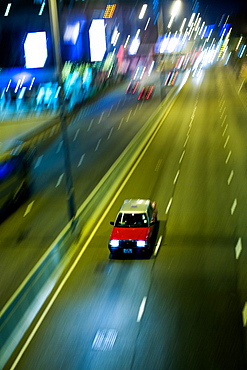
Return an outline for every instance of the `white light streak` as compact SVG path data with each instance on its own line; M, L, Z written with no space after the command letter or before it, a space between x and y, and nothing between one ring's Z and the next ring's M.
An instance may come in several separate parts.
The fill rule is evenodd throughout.
M235 50L237 51L240 45L243 38L243 36L241 36Z
M143 19L144 16L147 8L147 4L143 4L143 5L140 12L139 17L139 19Z
M29 90L31 90L35 80L35 77L33 77L31 83L29 87Z
M38 14L40 17L43 13L43 12L45 5L45 1L43 1L42 6L41 4L40 10Z
M4 16L8 16L9 14L10 9L12 4L10 3L8 3Z
M195 18L196 13L192 13L192 15L188 24L188 27L191 27L193 23L194 18Z
M126 48L130 38L130 35L128 35L124 45L124 48Z
M179 32L182 33L184 27L186 22L187 18L184 18L184 19L181 25Z
M149 17L145 26L144 30L146 30L148 26L150 21L150 17Z

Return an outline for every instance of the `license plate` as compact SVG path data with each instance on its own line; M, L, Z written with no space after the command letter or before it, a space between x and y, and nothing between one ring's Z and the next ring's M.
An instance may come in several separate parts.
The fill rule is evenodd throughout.
M132 249L123 249L123 253L132 253Z

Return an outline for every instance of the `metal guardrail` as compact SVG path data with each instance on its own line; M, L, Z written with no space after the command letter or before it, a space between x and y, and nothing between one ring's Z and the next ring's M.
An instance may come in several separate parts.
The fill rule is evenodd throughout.
M105 208L114 195L140 154L148 143L157 132L165 119L174 102L176 97L188 78L185 78L182 82L179 87L174 87L119 157L78 210L75 221L76 227L73 228L71 222L66 226L32 270L14 294L6 304L0 313L0 369L2 369L8 360L26 331L29 327L65 269L71 259L78 249L81 244L85 243L92 229L97 223Z

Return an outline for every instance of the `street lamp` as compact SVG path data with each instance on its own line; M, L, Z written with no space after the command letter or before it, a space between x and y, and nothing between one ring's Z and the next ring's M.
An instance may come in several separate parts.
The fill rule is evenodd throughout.
M167 29L171 28L172 25L174 20L179 13L181 8L182 4L181 0L176 0L175 2L174 0L171 10L171 17L167 27L169 28Z
M60 124L63 141L65 171L66 187L68 206L68 210L69 220L73 221L76 213L74 198L74 190L72 178L69 145L65 113L64 94L64 89L62 77L62 63L61 56L60 37L57 6L56 0L48 0L49 6L50 23L52 32L53 44L54 51L55 57L55 63L58 82L60 88L59 99L59 106Z

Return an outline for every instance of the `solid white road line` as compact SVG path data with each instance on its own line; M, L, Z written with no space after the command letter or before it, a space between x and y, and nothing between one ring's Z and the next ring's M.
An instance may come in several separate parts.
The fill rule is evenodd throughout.
M80 129L78 129L74 137L73 141L75 141L79 133Z
M145 296L142 301L140 306L137 318L137 322L140 322L144 312L146 302L147 298L146 296Z
M131 109L126 120L126 122L128 122L130 118L132 111Z
M40 165L43 158L43 155L40 156L40 158L39 156L35 165L34 169L38 167Z
M118 127L118 131L119 130L121 126L124 119L125 118L122 118Z
M98 122L99 125L102 120L103 116L105 112L103 111L101 114L100 118Z
M230 185L232 179L234 174L233 169L230 174L227 182L228 182L228 185Z
M79 167L81 165L85 155L85 152L81 157L77 167Z
M62 140L59 144L59 145L57 149L56 154L59 153L62 147L63 143L63 142Z
M64 175L64 174L65 173L61 174L59 178L55 187L58 187L60 184Z
M108 141L111 136L113 129L113 127L112 127L107 138Z
M95 151L97 151L99 147L101 140L100 138L95 149Z
M221 124L222 128L226 120L227 116L226 114Z
M241 238L239 238L235 248L235 258L238 259L241 253L242 249L242 243Z
M180 158L179 163L181 163L185 154L185 150L184 150Z
M90 131L92 124L94 120L93 118L90 122L89 126L88 127L87 131Z
M246 327L247 325L247 303L246 301L243 309L242 312L243 326Z
M173 199L172 197L171 197L167 206L165 213L167 214L168 213L172 203Z
M231 215L233 215L237 205L237 199L235 198L231 208Z
M230 137L229 134L224 145L224 149L226 147Z
M156 247L155 246L154 256L156 256L159 250L162 240L162 236L160 236L158 241Z
M181 170L178 170L173 182L174 185L177 181L180 171Z
M231 151L230 151L226 159L225 163L227 164L229 160L231 155Z

